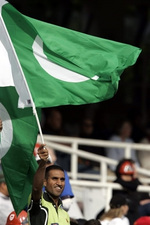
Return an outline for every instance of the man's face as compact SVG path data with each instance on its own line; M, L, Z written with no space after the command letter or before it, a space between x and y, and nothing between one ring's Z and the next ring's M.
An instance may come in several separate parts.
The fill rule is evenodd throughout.
M64 188L65 184L65 176L63 171L59 170L51 170L50 172L49 170L49 175L47 180L45 180L44 184L46 188L46 190L50 193L52 197L57 199L61 194Z

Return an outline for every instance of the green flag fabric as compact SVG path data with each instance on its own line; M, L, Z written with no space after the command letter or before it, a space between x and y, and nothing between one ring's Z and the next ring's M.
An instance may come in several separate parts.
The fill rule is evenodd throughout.
M37 163L33 155L33 152L37 137L38 130L36 121L31 108L22 109L18 109L18 95L14 87L0 87L0 117L3 122L3 128L0 134L0 156L3 170L9 193L16 213L18 213L23 209L24 209L27 203L29 194L31 193L32 183L33 177L35 172L37 168Z
M12 202L17 213L25 207L31 188L33 175L37 167L33 154L33 150L37 135L38 130L36 122L31 108L26 108L34 105L39 108L70 104L74 105L99 102L113 97L117 90L121 73L128 67L135 63L141 51L140 49L133 46L104 39L88 35L78 32L60 27L30 18L20 13L10 4L4 0L0 0L0 63L7 51L8 55L9 68L6 66L0 66L0 117L4 123L2 132L0 134L0 156L2 159L2 165ZM17 109L19 101L19 107L24 109ZM5 71L6 67L8 70L6 75Z
M96 37L47 23L30 18L20 13L10 4L2 0L0 0L1 4L1 16L9 35L19 61L22 70L30 90L36 107L47 107L70 104L74 105L99 102L113 97L117 90L120 76L125 69L135 63L141 51L139 48L129 45L108 40ZM21 85L17 80L17 76L13 79L22 103L21 107L30 106L30 98L21 97L24 95L20 89Z

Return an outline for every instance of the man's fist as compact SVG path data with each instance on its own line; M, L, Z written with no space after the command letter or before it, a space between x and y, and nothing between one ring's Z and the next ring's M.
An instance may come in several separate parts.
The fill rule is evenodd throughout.
M47 161L49 154L47 148L46 149L45 145L42 144L38 149L38 151L37 151L39 156L41 160Z

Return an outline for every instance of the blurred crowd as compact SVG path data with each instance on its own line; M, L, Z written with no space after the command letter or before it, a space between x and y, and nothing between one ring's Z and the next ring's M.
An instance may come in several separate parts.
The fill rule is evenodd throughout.
M138 116L138 120L133 121L130 117L126 118L119 118L115 120L112 127L110 122L110 125L104 122L105 118L104 117L103 123L99 123L97 116L90 116L87 111L87 114L82 113L80 120L76 121L72 121L68 122L69 118L66 120L64 112L60 107L55 108L50 108L43 111L43 117L41 124L43 133L52 135L63 136L76 137L88 139L103 140L107 140L116 142L150 144L150 127L147 123L147 126L143 126ZM118 161L124 158L124 150L120 148L113 148L115 147L109 148L91 146L81 145L80 144L79 148L85 151L104 156L106 156L112 159L118 160ZM131 151L131 158L135 161L137 166L140 166L144 168L149 169L149 152L143 150L135 151L133 148ZM95 163L85 159L79 158L79 172L87 172L97 165ZM69 155L61 153L57 153L58 163L63 166L66 170L70 169L69 165L70 161L69 160ZM110 168L113 172L115 170L114 166L110 166ZM108 118L108 122L109 122L111 118Z

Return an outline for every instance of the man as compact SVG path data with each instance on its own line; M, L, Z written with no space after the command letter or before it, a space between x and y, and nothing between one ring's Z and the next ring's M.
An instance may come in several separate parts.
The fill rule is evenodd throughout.
M5 225L6 223L7 218L10 212L12 212L14 210L10 199L6 183L5 182L4 176L1 170L0 172L0 225Z
M68 212L72 204L76 205L76 203L74 199L74 195L72 191L72 187L71 187L68 175L66 171L64 169L65 179L65 186L63 192L62 192L60 197L62 201L63 205L63 207L68 213L69 215L69 212ZM51 148L47 147L47 149L49 153L49 161L47 161L47 165L46 167L50 166L51 165L56 164L57 166L57 157L54 150ZM41 145L40 143L36 143L34 150L35 159L36 159L39 165L40 160L39 155L37 153L38 149ZM78 217L76 218L80 218L82 217L81 215ZM74 213L73 211L73 215L75 215Z
M39 166L35 174L33 182L33 185L31 198L28 211L29 215L30 224L33 225L48 225L46 224L55 225L69 225L70 221L68 213L63 209L62 204L60 197L65 185L65 177L63 169L60 166L56 165L52 165L48 167L47 166L47 160L49 155L48 151L43 144L42 144L38 150L38 153L41 160L40 161ZM42 194L43 183L45 187L45 192L43 193Z

